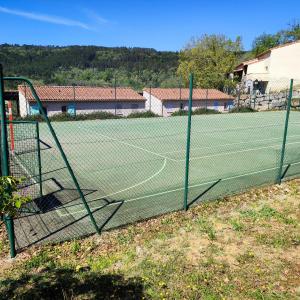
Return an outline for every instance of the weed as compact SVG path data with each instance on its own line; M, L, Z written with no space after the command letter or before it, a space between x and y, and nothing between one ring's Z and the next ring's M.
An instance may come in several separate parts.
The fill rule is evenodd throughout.
M198 220L198 224L200 229L200 232L206 233L208 236L210 240L216 240L216 232L213 226L209 221L204 219L205 218L200 217Z

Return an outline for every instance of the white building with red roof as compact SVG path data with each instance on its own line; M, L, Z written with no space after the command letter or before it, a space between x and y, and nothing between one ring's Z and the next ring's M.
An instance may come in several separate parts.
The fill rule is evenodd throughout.
M257 81L259 91L263 94L268 93L271 91L278 91L288 89L290 79L294 79L294 85L300 85L300 41L284 44L270 49L259 55L253 59L245 61L240 64L235 68L234 73L249 91L252 91L254 81Z
M86 114L98 112L106 112L121 116L126 116L134 112L141 112L145 111L145 99L137 92L130 88L120 88L122 87L113 88L80 86L36 86L35 89L42 103L44 110L49 117L57 114L66 113L73 115L80 114ZM40 113L38 106L28 86L18 86L19 95L20 115L23 117L30 115L35 115Z
M161 116L170 116L174 112L180 110L188 110L189 88L147 88L143 90L143 95L146 99L146 110L150 110L157 114ZM216 110L220 112L228 112L233 105L234 97L231 96L215 89L204 89L195 88L193 91L193 110L200 108L204 108Z

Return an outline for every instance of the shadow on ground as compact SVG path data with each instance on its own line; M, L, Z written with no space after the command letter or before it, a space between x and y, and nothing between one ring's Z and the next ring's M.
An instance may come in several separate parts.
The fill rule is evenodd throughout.
M101 274L92 272L88 270L84 270L77 272L72 269L56 269L46 270L34 273L28 273L23 275L17 279L10 278L0 281L0 299L83 299L148 299L144 294L142 282L140 278L125 279L122 275Z

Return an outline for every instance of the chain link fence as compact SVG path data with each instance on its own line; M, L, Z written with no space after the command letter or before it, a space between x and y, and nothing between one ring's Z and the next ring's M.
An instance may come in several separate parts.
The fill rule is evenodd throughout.
M61 241L83 236L124 225L169 212L183 209L204 201L242 192L250 187L273 183L300 175L300 158L298 148L300 141L300 125L297 101L299 90L290 90L290 80L273 81L271 92L264 94L252 91L243 93L239 89L232 95L212 89L190 89L181 87L169 89L147 87L139 93L129 88L114 87L50 86L36 86L33 91L29 82L11 78L5 78L18 84L20 121L7 124L10 151L11 173L19 177L18 169L26 175L29 183L35 187L35 193L24 187L23 192L31 194L33 201L15 220L16 247L20 249L36 243ZM193 99L189 103L190 91ZM187 138L191 143L187 149ZM187 126L190 119L190 132Z

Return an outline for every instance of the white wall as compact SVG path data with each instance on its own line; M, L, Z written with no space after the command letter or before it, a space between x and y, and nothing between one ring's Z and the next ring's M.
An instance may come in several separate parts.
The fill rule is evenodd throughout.
M174 100L170 100L168 101L164 101L163 104L163 110L162 115L165 116L170 116L173 112L178 111L181 107L181 103L184 110L188 110L188 102L187 100L183 101ZM229 110L224 110L224 105L226 101L227 104L231 102L233 103L233 100L207 100L207 109L217 110L221 112L226 112ZM194 110L198 108L205 108L206 106L206 101L204 100L194 100L192 103L192 109ZM215 106L215 102L217 102L218 106Z
M258 75L258 78L256 79L260 79L259 76L260 75L265 75L269 74L270 68L270 64L271 62L270 57L269 55L254 63L248 65L247 72L247 78L250 79L255 80Z
M284 47L282 47L272 50L271 55L270 74L271 72L272 77L281 78L286 78L290 79L292 78L296 79L300 79L300 42Z
M29 105L24 95L23 94L19 92L19 102L20 116L23 117L27 116L29 111Z
M156 114L158 115L162 115L162 104L161 100L160 100L153 95L145 91L143 91L143 96L146 100L146 110L150 110Z
M271 53L267 54L263 57L257 62L248 65L247 74L244 79L256 80L255 79L266 81L268 82L266 89L266 92L274 91L278 91L288 89L289 85L290 79L294 79L294 85L300 85L300 42L298 42L293 44L286 46L281 47L271 50Z
M126 116L134 112L145 112L145 101L120 101L118 102L75 102L75 108L76 114L87 114L101 111L119 115ZM67 106L72 102L49 102L43 101L42 104L47 110L48 116L52 116L56 114L62 114L62 106ZM21 116L27 116L26 110L23 110ZM117 104L121 106L119 109L117 106ZM32 103L33 106L37 103ZM133 107L134 104L137 108ZM71 103L74 104L74 102Z

